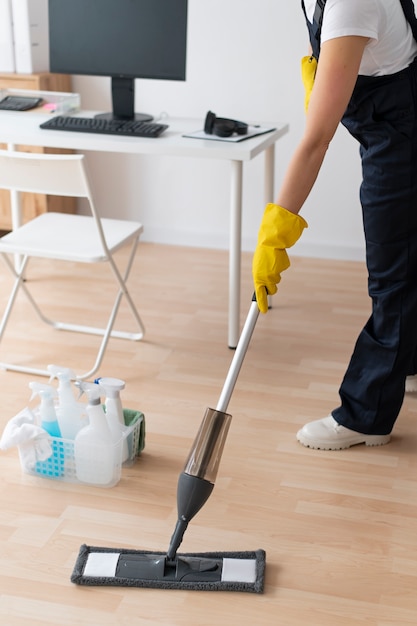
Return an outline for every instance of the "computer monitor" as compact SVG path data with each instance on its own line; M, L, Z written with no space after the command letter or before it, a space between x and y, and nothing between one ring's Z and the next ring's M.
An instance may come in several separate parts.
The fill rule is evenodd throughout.
M187 0L49 0L49 27L50 71L54 73L111 77L112 112L98 115L112 119L133 119L152 120L152 115L135 113L135 78L184 81L186 76L187 24Z

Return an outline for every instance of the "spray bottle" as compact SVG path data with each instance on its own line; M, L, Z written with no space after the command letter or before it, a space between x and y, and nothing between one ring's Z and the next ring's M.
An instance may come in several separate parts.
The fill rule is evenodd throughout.
M120 396L120 392L125 388L125 382L120 379L109 377L96 378L95 382L101 387L105 396L105 403L104 403L107 421L110 429L116 440L123 437L122 462L125 462L129 456L129 452L127 439L123 436L125 429L125 424L122 404Z
M76 435L83 425L82 418L82 413L83 409L81 405L76 399L72 387L71 380L77 378L71 369L51 364L46 367L51 374L49 381L50 382L56 377L58 380L58 400L57 415L58 421L63 438L70 439L74 439Z
M46 384L32 382L28 384L32 392L31 401L36 395L40 395L40 405L39 410L41 426L46 431L53 437L61 438L61 433L56 413L53 399L57 394L55 388Z
M89 420L89 424L80 430L75 437L74 452L77 478L81 482L104 486L111 486L117 477L117 472L121 464L121 438L117 445L108 425L100 399L100 389L98 385L81 381L77 383L82 393L86 393L88 399L87 412Z
M32 392L31 401L37 394L40 398L39 414L41 426L52 438L51 443L52 453L50 457L44 461L38 461L35 465L35 472L43 476L47 476L53 478L59 478L63 476L65 471L65 454L61 437L61 433L54 405L54 397L58 394L55 388L46 384L32 382L28 384Z

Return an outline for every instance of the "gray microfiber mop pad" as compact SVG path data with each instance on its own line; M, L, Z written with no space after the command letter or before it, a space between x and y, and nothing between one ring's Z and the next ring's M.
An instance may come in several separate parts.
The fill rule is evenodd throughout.
M132 558L144 556L163 558L165 556L159 552L110 548L92 547L84 544L80 548L79 554L70 581L78 585L93 586L110 586L173 589L208 591L230 591L262 593L264 588L265 556L265 551L261 550L241 552L216 552L177 554L178 558L187 558L218 559L222 560L222 579L217 581L199 581L159 579L133 578L119 576L116 572L117 564L121 556L126 555Z

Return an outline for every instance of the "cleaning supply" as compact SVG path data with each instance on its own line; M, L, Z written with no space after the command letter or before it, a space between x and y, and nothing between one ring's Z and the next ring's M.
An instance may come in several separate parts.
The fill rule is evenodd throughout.
M159 552L93 547L85 544L81 546L70 581L78 585L93 586L111 586L206 591L224 591L262 593L264 588L265 550L230 552L211 552L182 554L167 568L165 556Z
M239 341L221 394L216 409L208 408L178 482L177 496L178 519L166 554L158 552L104 548L82 545L71 578L72 582L81 585L105 585L171 589L240 591L262 593L264 586L265 550L246 552L220 552L176 554L189 521L202 507L212 492L231 417L226 411L234 387L259 314L259 309L255 295Z
M62 437L66 439L74 439L78 432L85 424L82 419L83 407L76 399L74 393L71 381L77 377L71 369L52 364L49 364L46 369L51 373L50 382L56 377L58 380L58 406L56 411Z
M103 391L105 398L104 406L107 420L110 430L117 442L123 436L122 449L122 462L125 462L129 456L129 452L127 440L123 435L125 428L125 422L120 393L125 387L125 381L117 378L107 377L99 377L94 382L99 385Z
M55 478L61 477L64 473L65 456L63 443L61 437L61 433L55 409L54 398L57 394L56 389L50 385L34 382L30 382L29 386L32 391L31 399L39 395L40 399L39 412L39 419L41 427L50 435L52 453L48 459L36 463L34 470L37 473Z
M110 486L116 482L121 464L121 440L116 443L108 425L107 420L101 402L101 391L98 385L93 383L79 382L80 391L87 394L88 399L87 412L89 423L77 433L74 443L74 453L77 478L80 482L103 486Z
M26 407L7 422L0 441L0 450L7 450L12 447L18 446L21 463L23 467L26 471L34 470L37 463L49 459L53 453L49 436L46 431L37 424L35 416L32 410Z
M50 435L53 437L62 437L56 413L53 399L57 394L56 390L51 386L46 384L32 382L28 384L32 392L31 400L39 394L40 399L39 414L41 427Z
M120 392L125 389L125 381L117 378L109 377L99 377L94 382L100 385L104 392L105 397L105 401L104 403L106 411L114 413L117 417L121 425L125 425L122 402L121 401Z

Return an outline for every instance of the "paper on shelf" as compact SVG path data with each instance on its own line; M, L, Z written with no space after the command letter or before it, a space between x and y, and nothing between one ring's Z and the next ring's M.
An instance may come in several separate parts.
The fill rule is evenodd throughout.
M78 93L45 91L35 90L11 89L0 89L0 100L7 96L12 96L35 97L42 98L43 102L40 106L24 112L26 115L51 113L52 114L71 114L80 111L80 96Z

